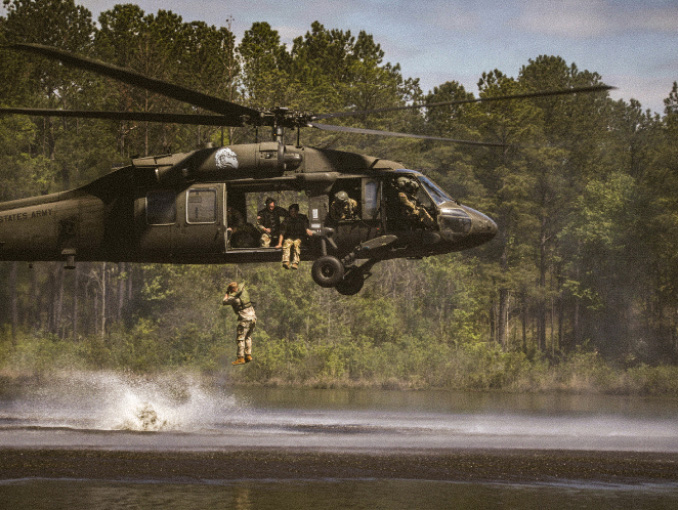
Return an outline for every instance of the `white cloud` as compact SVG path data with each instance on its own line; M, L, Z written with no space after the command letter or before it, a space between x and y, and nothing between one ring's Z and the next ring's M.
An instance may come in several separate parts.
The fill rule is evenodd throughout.
M656 113L662 114L664 110L664 106L663 102L668 96L671 91L672 85L674 80L664 77L646 77L635 75L614 74L609 76L609 82L615 85L617 89L610 92L610 98L617 100L622 99L627 103L632 99L636 99L641 103L643 110L649 109Z
M515 22L517 28L540 34L569 38L592 38L613 35L631 31L661 32L678 34L678 5L673 4L654 6L652 2L614 2L607 0L565 0L558 2L530 1L525 4Z
M621 27L623 22L627 23L629 27L644 30L669 33L678 34L678 3L677 5L647 10L639 12L632 16L627 20L619 20Z

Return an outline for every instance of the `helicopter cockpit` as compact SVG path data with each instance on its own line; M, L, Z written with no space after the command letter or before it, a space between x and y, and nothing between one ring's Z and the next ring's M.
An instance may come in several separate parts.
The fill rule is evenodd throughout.
M452 198L430 178L418 172L410 170L400 170L395 173L399 177L404 176L417 183L415 197L417 204L428 212L436 223L430 230L435 230L443 240L452 243L458 243L464 247L480 245L494 237L497 231L497 225L487 216L467 206L462 205L456 200ZM410 228L401 218L396 207L392 205L389 224L392 231ZM392 204L396 203L395 192L392 192L390 200ZM417 228L427 228L424 224ZM393 184L392 188L397 190L397 186Z

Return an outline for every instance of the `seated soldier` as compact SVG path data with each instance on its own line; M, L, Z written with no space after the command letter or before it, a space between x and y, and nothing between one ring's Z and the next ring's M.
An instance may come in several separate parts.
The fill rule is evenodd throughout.
M282 222L279 246L282 242L282 266L286 269L297 269L300 261L301 249L302 241L314 234L309 228L309 221L307 216L299 213L299 204L293 204L289 206L289 216Z
M229 205L227 208L227 219L226 223L227 227L227 240L230 247L243 247L243 242L244 234L243 230L246 224L244 216L241 212Z
M245 223L245 219L241 212L235 209L231 206L227 206L227 231L230 233L234 233L238 231L238 229L243 227Z
M275 200L270 197L265 200L266 207L258 212L257 217L257 227L261 234L261 247L269 247L271 243L279 238L280 234L280 217L284 218L288 215L287 211L283 208L275 205ZM280 248L279 244L276 248Z
M336 195L330 206L329 216L332 221L353 220L358 219L358 205L357 201L349 197L347 191L339 191Z
M416 197L417 192L419 188L419 184L416 180L406 177L399 177L396 181L396 185L399 191L398 196L400 214L409 221L411 228L435 229L436 223L426 209L421 205Z

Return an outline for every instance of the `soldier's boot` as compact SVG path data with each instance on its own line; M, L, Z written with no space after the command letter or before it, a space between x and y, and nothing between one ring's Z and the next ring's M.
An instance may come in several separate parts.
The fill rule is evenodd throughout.
M245 358L244 359L246 363L247 363L251 362L253 358L252 357L251 355L245 355Z
M298 263L292 263L290 267L292 268L290 269L297 270L298 268Z
M286 261L282 263L282 267L285 269L290 269L290 263Z
M239 357L234 361L233 360L232 365L236 366L237 365L241 365L246 363L245 358L243 357Z

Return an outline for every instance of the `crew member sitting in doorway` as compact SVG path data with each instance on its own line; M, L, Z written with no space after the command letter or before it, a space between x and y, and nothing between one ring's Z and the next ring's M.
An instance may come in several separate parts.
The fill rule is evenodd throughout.
M286 269L297 269L300 261L301 249L302 242L308 237L314 234L309 228L309 221L307 216L299 213L299 204L293 204L289 206L289 216L282 222L279 244L282 243L282 266Z
M268 197L265 202L265 208L259 211L257 215L257 227L261 234L261 247L270 247L271 243L276 241L280 235L280 219L287 217L288 213L285 209L276 205L274 198Z

